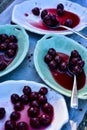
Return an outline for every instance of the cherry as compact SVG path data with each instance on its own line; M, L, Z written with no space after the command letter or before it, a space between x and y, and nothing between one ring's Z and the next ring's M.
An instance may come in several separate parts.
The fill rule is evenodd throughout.
M50 54L48 54L44 57L44 61L48 64L53 58Z
M13 111L10 115L10 119L16 121L20 119L20 113L16 111Z
M72 27L73 22L72 19L67 19L66 21L65 19L64 25L70 27Z
M13 104L17 104L15 103L19 102L20 98L18 94L15 93L11 95L11 101Z
M3 61L1 59L0 64L0 71L4 70L7 66L7 64Z
M36 92L31 92L29 96L30 101L37 100L38 96L38 93Z
M84 66L85 62L83 60L79 60L78 62L77 60L77 65L82 68Z
M1 107L0 108L0 119L3 119L5 116L6 112L5 108Z
M7 50L5 54L10 58L14 57L15 55L15 51L12 49L8 49L10 50Z
M40 12L40 9L37 7L36 7L32 9L32 13L37 16L39 16Z
M54 59L58 66L59 64L60 66L61 61L62 63L62 58L58 55L57 54L54 58Z
M41 15L42 20L48 13L49 12L45 9L43 11L42 9Z
M43 111L48 114L53 114L53 108L51 104L47 102L48 103L45 103L42 107Z
M64 5L61 3L60 2L57 6L57 10L58 9L64 10Z
M17 44L13 42L9 42L11 43L8 43L8 49L12 49L16 51L17 49Z
M55 60L51 60L53 61L50 61L48 65L51 70L55 70L57 67L57 62L56 64Z
M35 128L39 128L40 126L40 121L38 117L33 117L35 118L30 118L30 123L31 127Z
M9 38L10 42L12 42L17 43L18 41L15 35L10 35Z
M14 104L14 110L19 111L23 110L24 109L24 105L20 102L16 102L18 103Z
M21 95L20 99L21 103L26 104L30 103L29 102L29 97L26 95Z
M48 126L51 122L51 117L50 116L46 114L42 114L40 117L40 123L44 126Z
M38 100L40 104L43 104L47 102L47 99L45 95L42 95L38 97Z
M8 35L6 34L1 34L1 40L4 41L8 38Z
M48 51L48 55L49 54L54 57L56 54L56 50L54 48L50 48Z
M28 116L33 117L37 117L38 116L40 112L39 108L35 107L30 107L28 110Z
M7 50L7 43L3 42L5 43L0 44L0 51L4 51Z
M79 57L79 52L77 50L73 50L71 53L71 57Z
M60 16L64 15L64 10L63 10L59 8L58 10L57 8L57 15Z
M16 125L15 121L9 120L8 119L5 123L5 130L15 130L16 126Z
M68 69L67 63L66 62L62 62L60 65L60 70L65 71Z
M45 87L41 87L39 91L40 94L45 95L48 93L48 89Z
M26 122L22 121L20 122L18 122L17 125L16 129L19 130L30 130L28 128L28 124Z
M82 71L82 70L79 66L75 66L75 68L74 66L72 72L77 75L81 73Z
M30 103L30 107L38 107L39 109L40 106L38 100L35 100Z
M30 87L28 86L24 86L23 91L23 92L25 95L29 95L31 92L32 91Z

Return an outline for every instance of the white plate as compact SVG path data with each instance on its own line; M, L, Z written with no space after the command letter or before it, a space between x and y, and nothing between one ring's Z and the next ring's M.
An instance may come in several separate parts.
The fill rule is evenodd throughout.
M21 80L19 81L8 81L1 83L0 84L0 107L3 106L5 107L6 111L6 117L2 120L0 120L0 130L3 130L5 119L6 121L9 117L9 113L10 114L12 110L12 106L11 103L9 103L10 98L11 94L16 93L18 93L20 95L22 94L22 90L25 85L29 85L31 87L32 91L37 91L43 86L47 87L48 88L48 92L47 96L48 102L50 102L54 107L54 117L53 121L50 126L45 129L48 130L60 130L63 125L68 121L68 113L65 101L63 97L64 96L62 96L56 92L46 86L46 85L38 83L31 81L27 81Z
M42 10L48 8L56 8L57 4L59 3L63 3L63 4L65 8L65 10L72 12L78 15L80 19L80 20L79 24L75 27L74 26L74 30L80 31L81 30L85 27L87 26L87 17L86 19L87 13L87 9L83 7L76 3L65 0L42 0L44 1L38 0L29 0L31 1L26 1L22 3L15 6L13 10L12 17L12 21L22 26L26 29L32 32L40 34L43 34L54 33L67 35L65 34L69 34L73 33L67 30L57 31L52 31L51 29L51 32L48 28L48 30L41 29L38 27L34 27L36 26L32 25L33 21L34 23L38 23L41 19L40 16L37 16L33 15L31 10L35 7L39 7ZM25 13L29 14L28 15L26 18Z

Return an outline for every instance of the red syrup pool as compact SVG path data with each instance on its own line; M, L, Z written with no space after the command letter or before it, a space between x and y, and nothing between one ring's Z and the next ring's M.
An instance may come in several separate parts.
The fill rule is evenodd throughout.
M56 71L57 70L54 71L50 70L53 77L56 82L66 89L71 90L72 90L73 84L73 76L67 71L68 72L63 72L58 70ZM84 71L82 71L82 72L77 78L77 86L78 90L79 90L84 87L86 79L86 76ZM63 61L68 61L69 57L69 56L63 53L58 53L58 55L60 55L62 57Z
M72 28L76 27L79 23L80 21L80 19L78 15L71 12L65 10L64 13L64 15L62 16L58 16L58 15L55 17L59 20L60 24L64 25L65 20L67 19L71 19L73 21ZM28 18L27 22L33 26L40 29L47 30L48 30L48 28L44 25L41 19L37 22L31 22ZM52 8L48 9L47 9L50 14L52 14L56 15L56 9ZM57 28L59 29L54 29L57 30L66 30L63 28ZM49 29L50 31L52 30L53 32L53 29ZM25 12L25 14L26 14L26 13Z

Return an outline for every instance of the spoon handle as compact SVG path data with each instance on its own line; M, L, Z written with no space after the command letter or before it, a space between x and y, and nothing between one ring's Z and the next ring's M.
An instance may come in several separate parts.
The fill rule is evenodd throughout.
M87 40L87 36L86 36L83 34L74 30L74 29L68 27L63 25L60 25L60 27L64 28L74 33Z
M72 92L71 99L71 108L76 108L77 110L78 106L78 100L77 87L76 75L74 75L74 80Z

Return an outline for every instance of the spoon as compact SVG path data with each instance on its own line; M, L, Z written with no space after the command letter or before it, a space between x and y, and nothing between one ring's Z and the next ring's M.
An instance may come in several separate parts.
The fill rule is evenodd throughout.
M47 25L43 20L44 25L51 29L56 29L60 27L64 28L74 33L87 40L87 37L79 32L78 32L71 28L60 24L59 23L54 26L51 26Z
M70 107L73 108L78 109L78 99L77 86L77 78L76 74L72 72L70 68L68 66L68 70L71 74L71 76L72 74L74 78L72 91L71 98Z

